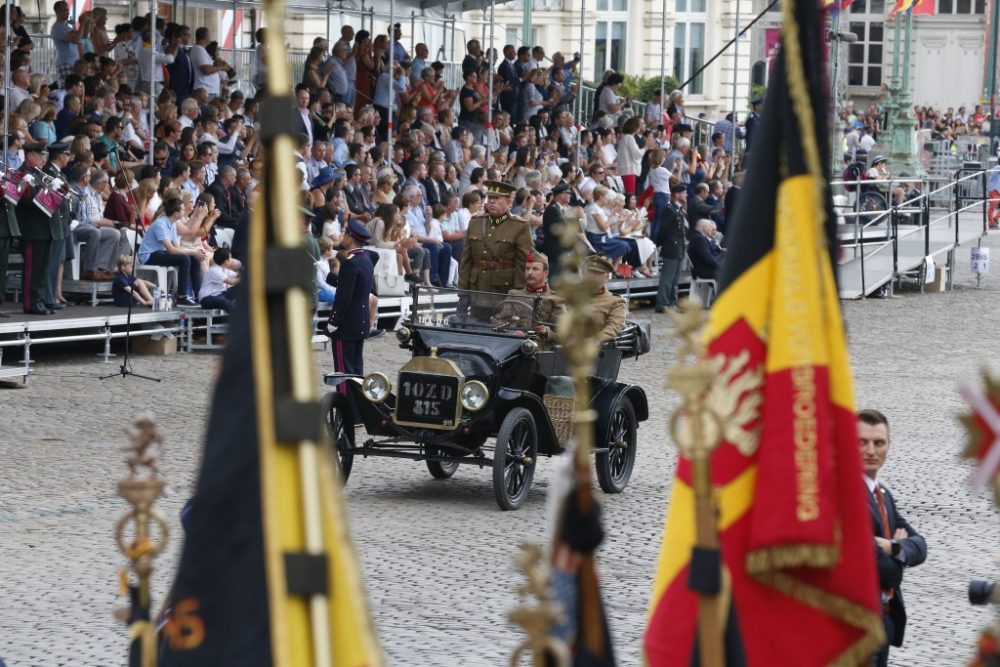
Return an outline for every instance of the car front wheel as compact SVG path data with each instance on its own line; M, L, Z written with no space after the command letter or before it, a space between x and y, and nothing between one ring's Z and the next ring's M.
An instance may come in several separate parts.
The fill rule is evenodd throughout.
M493 488L496 501L502 510L515 510L521 507L527 498L533 476L537 455L537 432L535 420L530 411L522 407L518 407L511 410L504 419L498 432L493 461Z
M352 470L354 455L345 451L353 447L353 423L346 400L336 392L330 392L322 398L322 410L331 448L331 454L341 475L343 484L346 484Z

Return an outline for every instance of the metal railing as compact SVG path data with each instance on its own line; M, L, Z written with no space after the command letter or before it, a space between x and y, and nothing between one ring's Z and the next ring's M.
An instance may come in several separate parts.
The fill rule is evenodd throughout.
M989 230L988 205L1000 202L989 197L987 189L988 172L980 166L957 169L948 181L937 187L931 187L940 180L933 178L898 178L883 180L831 181L832 190L845 190L849 186L855 186L853 202L833 206L839 219L850 220L851 237L840 242L840 249L853 249L853 259L859 260L862 298L868 294L867 262L890 246L892 250L892 271L888 284L896 282L903 274L921 267L906 267L901 271L899 261L899 245L901 240L922 231L923 258L942 252L948 252L949 286L953 280L954 250L961 245L959 214L981 209L981 227L977 230L981 238ZM861 209L865 186L884 186L885 208L866 210ZM946 227L954 231L950 245L932 252L931 229ZM902 201L896 202L893 193L895 187L910 186ZM884 224L886 228L885 236L869 233ZM932 213L945 211L933 218Z

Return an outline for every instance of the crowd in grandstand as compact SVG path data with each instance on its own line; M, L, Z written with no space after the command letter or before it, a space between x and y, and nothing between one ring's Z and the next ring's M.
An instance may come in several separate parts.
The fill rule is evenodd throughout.
M429 285L453 285L469 219L483 210L487 180L504 180L518 187L511 212L531 226L537 247L545 246L542 218L557 185L569 186L569 205L560 209L596 252L612 260L619 275L657 275L661 220L669 207L681 208L691 234L707 237L709 253L694 263L695 277L714 278L726 225L743 177L733 155L749 148L761 100L744 128L723 119L715 132L697 133L685 115L682 91L637 108L620 91L623 75L606 71L581 124L576 120L580 57L509 45L493 58L473 39L461 64L462 86L449 89L441 62L428 62L428 46L417 43L409 54L396 23L394 40L345 25L337 42L316 37L295 92L299 150L294 157L308 221L306 232L314 251L320 299L329 299L322 278L349 220L360 220L372 231L372 244L396 259L381 268ZM71 192L73 240L87 242L81 255L83 279L112 280L118 254L130 254L130 229L138 233L136 265L167 265L179 269L178 304L193 304L218 295L204 293L202 279L214 265L214 247L229 244L247 218L266 158L259 149L260 99L238 90L236 74L207 27L192 28L158 18L154 27L145 15L109 28L105 9L97 8L71 23L66 2L57 2L51 35L56 71L39 71L31 65L33 42L23 27L23 14L15 6L11 22L16 37L10 65L7 167L16 171L25 160L26 149L68 152L69 161L61 170ZM52 291L56 302L66 301L61 291L63 260L73 256L74 242L52 247L59 274ZM260 94L268 66L261 28L251 80ZM214 290L230 284L228 275L211 281ZM151 87L155 94L153 118L149 115ZM225 257L227 272L239 266Z

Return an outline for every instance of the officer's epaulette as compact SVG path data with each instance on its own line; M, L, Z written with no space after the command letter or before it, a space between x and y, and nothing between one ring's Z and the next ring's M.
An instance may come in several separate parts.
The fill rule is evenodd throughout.
M526 223L527 221L526 219L520 216L510 213L512 214L508 214L509 219L519 222Z

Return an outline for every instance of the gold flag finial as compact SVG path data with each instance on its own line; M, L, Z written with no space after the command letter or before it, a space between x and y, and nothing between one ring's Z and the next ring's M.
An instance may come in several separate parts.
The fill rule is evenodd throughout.
M157 457L164 444L152 417L140 417L125 433L130 437L130 444L123 448L129 455L125 458L130 474L118 482L118 494L132 506L119 520L115 528L115 539L119 549L128 561L128 569L123 569L121 575L122 593L130 593L131 608L119 611L118 616L130 624L130 636L133 642L138 639L138 646L132 645L133 655L138 654L141 667L154 667L156 663L156 644L155 625L151 618L150 580L153 569L153 561L163 550L168 542L169 532L166 520L151 507L164 490L165 482L159 474Z
M538 667L549 664L555 667L565 667L569 665L569 652L565 644L559 639L549 634L552 625L563 620L564 616L552 599L550 590L551 580L551 571L544 561L544 551L537 543L522 543L520 553L513 559L527 576L527 582L518 586L517 592L522 601L527 597L533 596L538 599L538 604L532 607L525 604L511 611L508 615L509 620L522 627L529 637L517 646L510 660L511 667L517 667L520 663L521 657L527 652L531 652L533 664Z

